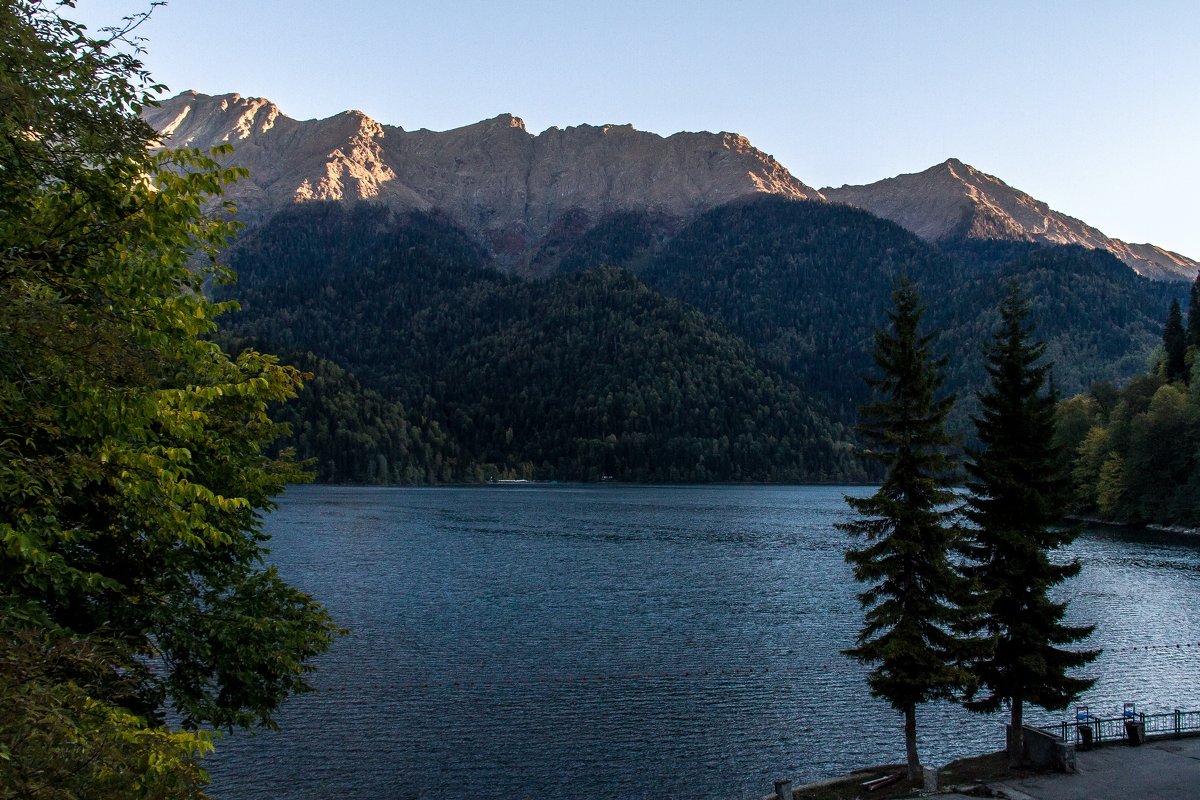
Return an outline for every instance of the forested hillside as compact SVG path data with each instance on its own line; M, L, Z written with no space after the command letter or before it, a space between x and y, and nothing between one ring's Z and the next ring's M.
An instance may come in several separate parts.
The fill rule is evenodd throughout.
M948 285L956 264L897 226L855 209L829 204L764 198L720 207L701 216L637 270L650 286L713 315L826 403L840 419L853 419L856 407L868 397L863 377L869 370L872 338L890 301L893 282L902 271L925 287Z
M998 287L1008 275L1020 277L1062 393L1074 393L1100 381L1122 382L1141 370L1161 331L1161 309L1185 287L1143 280L1106 252L1010 243L969 243L942 252L896 225L851 207L767 197L716 208L678 230L666 216L618 212L545 256L560 272L542 281L523 281L494 269L483 247L442 216L363 205L307 204L289 209L247 235L229 256L241 282L216 290L243 305L226 325L233 335L297 357L316 377L301 400L284 412L300 455L315 459L321 480L422 483L519 476L555 479L826 481L868 478L851 447L857 406L869 399L870 346L897 276L905 273L919 283L939 350L950 355L947 387L960 393L950 429L969 435L976 390L984 381L980 346L994 326Z
M548 479L675 481L742 480L797 481L863 480L869 477L847 443L848 431L816 410L803 392L768 366L748 345L697 311L654 292L628 272L610 267L540 282L517 282L489 268L483 255L453 227L427 214L398 215L368 206L311 205L292 209L250 235L231 257L241 283L226 292L240 298L243 310L227 322L228 330L285 351L310 352L348 368L372 392L360 405L380 408L378 415L348 411L353 381L323 365L321 385L289 413L298 450L317 459L324 477L333 480L466 480L515 475ZM385 435L391 444L348 459L343 445ZM424 449L398 443L415 436Z
M1200 364L1200 281L1192 289L1186 328L1176 305L1164 315L1161 344L1148 371L1118 389L1109 384L1099 384L1058 404L1058 436L1073 491L1073 513L1122 523L1200 526Z
M848 206L765 197L712 209L663 245L656 244L658 225L632 214L590 231L562 260L563 267L578 271L593 262L627 265L652 287L718 318L769 361L826 404L836 418L850 423L870 391L861 378L869 371L872 336L882 319L895 277L904 272L917 282L928 307L927 325L938 333L939 350L951 356L946 385L963 399L950 421L951 429L966 433L975 393L984 383L980 346L995 325L998 294L1007 277L1018 277L1031 299L1031 315L1047 345L1059 391L1080 392L1096 381L1124 381L1141 371L1161 329L1161 309L1186 291L1185 285L1144 280L1107 252L1007 242L971 242L941 251L894 224Z
M502 477L496 469L486 473L464 456L451 436L434 420L410 414L402 404L362 385L354 376L330 360L306 352L282 354L283 359L306 373L303 389L296 398L272 411L272 418L289 427L290 433L275 448L292 447L298 459L308 464L317 482L345 482L375 484L430 484ZM223 345L234 353L249 342L228 340Z
M928 286L931 325L943 331L939 341L942 351L951 355L947 382L961 391L960 402L952 417L954 427L964 431L977 407L974 394L984 379L980 344L997 323L996 300L1006 278L1016 277L1030 300L1031 320L1035 323L1038 339L1047 343L1046 358L1052 365L1052 377L1056 390L1063 396L1085 391L1096 383L1123 384L1146 369L1147 360L1161 338L1163 309L1187 292L1186 284L1158 282L1139 277L1109 253L1075 246L1061 247L991 243L967 245L951 253L967 267L967 279L958 287Z

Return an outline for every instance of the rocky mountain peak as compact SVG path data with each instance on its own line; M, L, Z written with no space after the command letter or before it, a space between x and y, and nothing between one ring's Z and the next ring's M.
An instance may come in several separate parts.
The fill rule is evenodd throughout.
M164 145L208 148L230 142L234 147L231 164L247 167L251 176L227 192L251 221L291 204L310 200L373 201L401 210L438 209L486 243L499 262L518 269L531 268L543 243L580 234L607 217L624 211L648 211L661 220L681 221L732 200L763 194L847 203L891 220L932 242L996 239L1078 245L1108 250L1142 275L1162 279L1192 279L1200 269L1200 262L1149 244L1131 244L1110 237L955 157L924 170L864 185L815 190L795 178L783 165L738 133L680 132L665 137L623 124L553 127L533 136L521 118L507 113L447 131L413 130L379 123L360 111L346 111L325 119L295 121L266 99L230 94L211 96L189 90L144 111L144 118L163 135Z
M193 91L169 99L145 113L146 120L164 135L165 144L206 148L229 141L235 146L231 162L249 169L251 177L228 192L249 218L262 217L290 203L312 200L372 200L401 210L438 208L488 243L501 262L519 267L528 262L539 243L567 215L573 228L585 228L610 214L627 210L647 210L680 219L740 197L768 192L795 198L822 199L820 193L796 179L772 157L755 149L745 137L730 133L680 133L667 137L636 130L632 125L575 126L531 135L520 118L508 113L448 131L414 130L379 123L358 111L348 111L323 120L295 121L266 100L231 94L210 97Z
M142 116L173 146L199 146L210 147L225 142L235 143L269 132L283 115L279 108L265 98L245 97L235 93L216 96L205 95L190 90L158 106L146 108Z
M1107 249L1142 275L1158 279L1174 280L1193 279L1200 270L1200 262L1150 245L1135 245L1113 238L1075 218L1051 209L1047 204L958 159L954 157L919 173L905 174L866 185L822 189L822 193L832 201L859 207L895 222L927 240L937 242L976 239L994 239L1078 245L1091 249Z

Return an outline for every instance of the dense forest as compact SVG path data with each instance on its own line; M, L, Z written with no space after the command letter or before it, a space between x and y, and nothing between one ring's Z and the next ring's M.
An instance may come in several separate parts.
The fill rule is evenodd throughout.
M284 354L285 361L305 372L304 386L298 397L271 410L271 417L291 431L276 446L276 452L290 446L298 459L308 464L317 482L347 482L373 484L432 484L497 477L497 471L469 473L463 467L465 461L456 442L432 419L410 415L402 404L364 386L345 369L310 352ZM228 339L225 348L236 351L250 343Z
M966 435L984 374L980 346L996 322L997 287L1009 276L1018 277L1031 297L1032 318L1047 343L1059 392L1075 393L1096 382L1124 382L1142 369L1161 332L1161 309L1185 287L1146 281L1105 252L995 242L939 249L891 223L845 206L765 197L715 208L686 225L652 213L618 212L583 232L566 225L537 258L544 280L524 281L494 269L486 250L441 215L415 212L400 215L372 205L305 204L288 210L246 235L229 256L240 283L217 289L219 298L237 298L243 309L225 324L231 334L293 357L314 375L314 386L283 414L293 429L291 444L315 463L320 480L413 483L484 480L501 477L686 481L851 481L871 478L852 447L858 406L869 399L870 348L897 275L908 275L920 285L940 352L952 353L946 383L961 396L948 425Z
M851 207L768 197L721 206L701 216L663 245L656 244L660 222L626 215L590 231L561 263L579 269L580 257L629 267L654 288L714 316L818 398L843 422L854 421L857 407L870 398L862 376L871 369L870 348L896 277L904 273L917 282L929 307L926 324L939 333L939 350L953 354L947 384L965 400L949 421L952 431L968 432L974 392L984 384L981 345L997 322L998 288L1010 277L1018 278L1031 297L1031 318L1048 344L1048 357L1056 362L1055 381L1061 392L1077 392L1098 381L1124 381L1141 371L1161 329L1161 308L1186 290L1181 285L1157 283L1139 277L1111 254L1074 247L1047 247L1013 242L976 242L939 249L890 222ZM611 235L613 260L605 260L603 237Z
M1065 470L1072 479L1074 514L1122 523L1200 526L1200 364L1200 281L1193 286L1186 328L1177 304L1171 306L1163 332L1163 344L1155 353L1150 369L1118 390L1106 382L1062 402L1058 409L1058 435L1066 459Z
M670 481L854 481L871 477L848 443L848 429L828 419L808 397L723 326L682 303L661 296L624 269L602 268L537 282L517 282L489 268L483 256L442 220L422 213L396 216L374 207L308 206L295 209L251 235L233 255L242 310L226 323L230 332L286 352L309 352L314 389L284 413L299 455L315 458L322 479L373 482L429 482L517 476L540 479Z

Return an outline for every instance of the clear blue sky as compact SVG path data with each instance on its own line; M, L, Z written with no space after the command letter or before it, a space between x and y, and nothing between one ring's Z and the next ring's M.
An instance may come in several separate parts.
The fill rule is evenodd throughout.
M147 67L174 92L189 89L267 97L296 119L323 117L354 107L387 124L441 130L507 112L523 117L532 132L581 123L626 123L664 135L681 130L736 130L812 186L866 183L957 157L1120 239L1151 242L1200 259L1200 1L1120 2L1105 0L851 2L591 0L385 2L381 0L172 0L144 26ZM80 0L72 17L95 27L148 4L130 0Z

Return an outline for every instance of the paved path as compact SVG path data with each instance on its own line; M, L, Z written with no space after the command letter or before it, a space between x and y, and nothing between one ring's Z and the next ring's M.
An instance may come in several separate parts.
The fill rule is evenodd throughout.
M1153 740L1139 747L1115 744L1077 753L1077 772L1073 774L1050 774L1024 779L991 784L990 788L1013 800L1130 800L1134 798L1149 798L1155 800L1197 800L1200 796L1200 738Z

